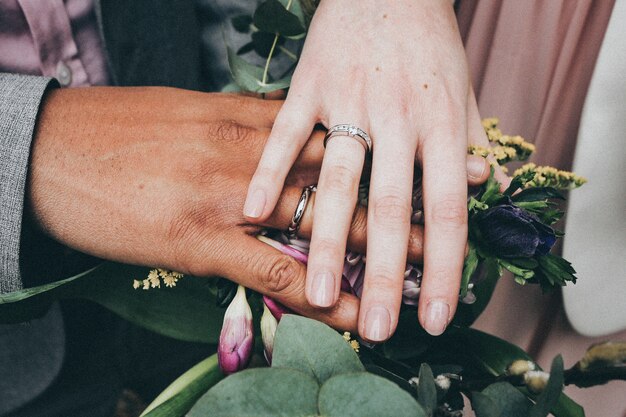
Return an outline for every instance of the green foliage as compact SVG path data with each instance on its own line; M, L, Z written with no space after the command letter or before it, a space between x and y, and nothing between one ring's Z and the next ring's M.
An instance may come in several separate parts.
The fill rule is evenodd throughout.
M294 14L289 11L277 0L267 0L261 3L254 13L253 20L255 26L261 31L274 34L291 37L305 34L305 29L300 19Z
M274 341L273 366L297 369L309 374L321 383L335 375L350 372L363 372L364 368L355 352L338 333L322 323L292 315L284 315L277 329Z
M244 370L227 377L204 394L188 413L187 417L230 417L243 416L276 417L280 416L291 417L316 415L318 406L319 386L316 380L306 373L294 369L262 368Z
M243 90L258 93L265 93L282 89L288 87L291 80L291 76L272 82L263 82L264 74L264 69L249 63L239 56L229 47L227 49L229 65L234 82Z
M468 290L468 286L471 278L475 272L478 266L479 260L477 252L473 245L469 242L469 249L468 254L465 259L464 264L460 289L460 297L466 297Z
M550 412L557 404L562 393L564 382L564 377L563 373L564 369L562 357L559 355L553 360L550 371L550 377L547 385L544 390L537 399L535 404L530 411L529 417L547 417Z
M323 415L330 417L368 416L377 417L408 415L419 417L426 416L419 404L406 392L390 381L366 372L355 353L338 333L321 323L300 316L284 315L279 324L276 335L272 367L263 369L249 369L228 377L213 387L194 405L187 416L196 417L209 415L218 417L237 416L309 416Z
M433 373L429 365L425 363L420 366L419 376L419 380L417 388L417 397L418 401L423 408L428 416L432 416L434 411L437 407L437 393Z
M401 416L426 417L426 413L412 397L393 383L381 377L367 373L346 373L334 376L321 386L319 397L319 415L330 417L382 417L386 416L393 417Z
M478 417L527 417L532 404L526 396L508 382L498 382L488 386L481 392L472 393L472 405L475 410Z
M216 344L219 337L224 311L216 306L216 301L210 280L205 278L187 277L179 281L176 287L145 290L132 288L133 279L142 279L148 275L148 268L106 262L91 270L64 280L7 294L0 295L0 319L4 324L29 320L37 317L47 310L53 301L63 299L86 299L100 304L131 322L163 335L186 341L200 342Z

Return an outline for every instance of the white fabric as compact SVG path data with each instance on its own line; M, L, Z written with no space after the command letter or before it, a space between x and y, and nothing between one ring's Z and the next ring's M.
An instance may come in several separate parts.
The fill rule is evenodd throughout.
M583 111L576 148L573 171L588 178L588 184L570 194L564 249L564 257L572 262L580 279L576 285L569 285L563 290L565 309L569 320L575 330L586 336L600 336L626 329L626 107L626 0L616 0L615 4L594 72Z

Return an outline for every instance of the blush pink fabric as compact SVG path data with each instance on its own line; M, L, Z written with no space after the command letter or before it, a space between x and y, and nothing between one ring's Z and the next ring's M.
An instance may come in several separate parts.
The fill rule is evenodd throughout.
M92 0L1 0L0 5L0 71L6 72L57 77L60 62L71 71L71 87L108 84L108 77L105 56L98 31Z
M594 66L615 0L523 0L461 0L458 16L460 29L466 48L479 108L483 117L499 116L504 133L520 134L536 144L539 152L531 161L567 169L571 167L582 109ZM493 300L474 327L494 334L521 346L537 359L545 369L556 354L562 353L567 367L572 366L581 357L588 346L602 340L626 340L626 332L599 338L586 338L576 333L568 323L563 308L560 294L542 295L539 289L531 286L521 287L505 276L498 285ZM626 417L626 404L623 395L626 390L626 382L613 382L600 388L580 389L567 387L566 392L585 407L588 416Z

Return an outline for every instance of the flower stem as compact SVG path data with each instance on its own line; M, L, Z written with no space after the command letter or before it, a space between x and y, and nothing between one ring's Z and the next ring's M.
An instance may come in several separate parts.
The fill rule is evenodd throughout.
M269 70L269 65L274 53L280 34L276 33L274 38L273 43L267 58L264 69L262 81L262 85L266 85L268 80ZM292 1L293 0L289 0L286 6L286 10L287 10L291 7Z

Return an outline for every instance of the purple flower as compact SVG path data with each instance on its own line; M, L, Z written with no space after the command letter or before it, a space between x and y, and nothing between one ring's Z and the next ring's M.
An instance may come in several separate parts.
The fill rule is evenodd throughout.
M475 214L475 220L480 232L482 240L495 255L502 257L531 257L537 254L543 255L548 253L556 241L554 230L540 221L537 217L524 210L509 203L505 203Z
M238 286L237 293L230 304L225 313L222 329L220 335L218 347L218 363L223 373L227 375L234 373L243 369L247 366L252 354L254 342L254 335L251 310L246 298L245 289L243 286Z
M263 297L264 303L274 317L279 322L283 314L289 314L293 313L292 311L278 302L271 298L264 295Z

